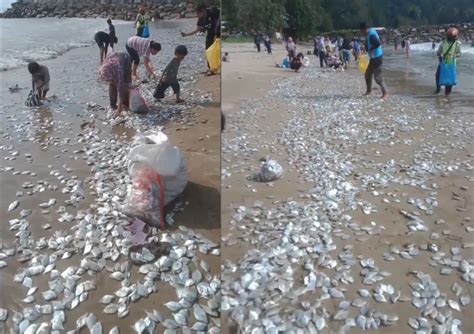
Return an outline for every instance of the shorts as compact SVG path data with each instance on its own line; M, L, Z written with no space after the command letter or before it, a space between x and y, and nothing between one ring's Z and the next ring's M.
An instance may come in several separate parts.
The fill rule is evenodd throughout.
M174 94L178 95L180 92L180 86L178 82L173 83L161 82L156 88L153 94L153 96L157 99L163 99L165 91L171 86L173 90Z
M131 48L127 45L126 44L126 49L131 58L131 62L136 65L139 65L140 61L140 58L137 52L137 51L132 48Z

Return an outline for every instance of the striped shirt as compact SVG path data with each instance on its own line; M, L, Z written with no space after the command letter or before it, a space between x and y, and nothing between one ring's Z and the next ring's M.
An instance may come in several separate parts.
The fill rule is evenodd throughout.
M151 42L149 38L145 38L137 36L131 36L127 41L127 46L133 49L137 52L139 56L143 56L146 58L150 58L151 52L150 48L150 44Z

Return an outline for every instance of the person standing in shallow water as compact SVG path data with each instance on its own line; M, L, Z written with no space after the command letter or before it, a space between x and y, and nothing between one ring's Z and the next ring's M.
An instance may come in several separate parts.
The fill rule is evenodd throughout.
M141 6L137 15L135 23L137 29L137 33L136 36L140 36L140 38L143 34L143 33L146 23L145 16L144 18L145 13L145 9L142 7Z
M443 60L446 64L452 64L456 65L456 59L461 56L461 43L458 39L458 30L455 28L449 28L447 32L447 36L446 40L441 43L438 49L437 54L439 58L440 64ZM436 89L435 94L439 94L441 90L440 81L440 65L438 65L437 70L435 75L437 88ZM452 86L445 86L445 95L451 94L452 90Z
M359 27L360 31L366 35L366 47L368 55L370 59L369 64L365 73L366 89L365 95L370 95L372 88L372 75L376 82L380 87L382 91L382 98L386 98L387 93L382 74L383 53L379 36L377 32L374 28L368 28L366 23L361 23Z

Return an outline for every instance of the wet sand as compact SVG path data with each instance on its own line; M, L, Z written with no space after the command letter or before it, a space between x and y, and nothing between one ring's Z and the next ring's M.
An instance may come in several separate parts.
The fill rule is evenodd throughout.
M332 239L337 249L329 255L336 260L348 246L356 260L371 257L380 271L392 273L380 283L390 284L406 296L411 297L410 283L416 281L411 271L419 271L429 274L448 299L457 300L450 288L455 281L462 286L463 294L473 295L473 285L460 279L460 273L454 269L452 274L440 276L440 268L429 265L432 254L422 250L410 260L395 255L396 261L384 261L384 254L395 248L419 247L434 242L449 256L452 247L458 247L462 257L473 264L473 249L461 246L473 242L472 224L473 210L472 136L473 112L472 104L462 103L454 94L448 101L443 97L411 100L407 93L424 89L416 86L396 87L396 73L385 73L389 91L396 103L383 103L376 96L381 92L376 88L369 99L361 99L365 86L362 76L353 68L341 73L319 69L319 60L310 55L311 66L300 73L273 67L286 55L281 45L275 45L274 56L256 52L251 44L223 43L223 52L229 52L230 62L223 63L223 111L227 118L227 130L223 133L222 169L222 209L223 261L227 263L223 277L223 294L241 306L247 330L260 326L262 319L269 319L265 311L251 322L247 313L253 306L247 294L234 292L231 282L239 280L250 268L252 251L256 249L257 258L251 263L269 265L274 259L261 259L282 242L281 238L289 233L285 226L292 219L284 217L282 223L267 221L263 215L252 221L252 208L259 207L268 212L291 200L312 206L311 197L319 199L325 195L313 189L325 181L313 178L311 168L323 168L304 161L298 161L302 156L311 161L311 150L322 151L326 148L352 161L352 172L344 178L357 188L369 177L385 175L382 170L393 163L397 166L388 173L402 178L410 173L410 166L428 152L431 144L437 162L458 166L449 173L429 175L426 190L418 186L402 185L389 182L381 187L376 183L359 188L355 200L360 203L372 203L376 211L366 215L357 204L357 209L343 208L355 226L333 223ZM406 333L414 331L408 325L408 319L419 317L419 312L410 302L378 303L371 297L368 302L374 310L396 315L400 318L393 325L379 328L376 332L389 333ZM259 171L259 159L268 155L279 162L286 171L282 178L270 183L248 182L247 177ZM363 330L354 327L343 329L344 321L332 319L342 298L322 301L325 312L318 307L318 313L325 318L327 326L322 332L327 333L345 332L358 333ZM278 302L276 290L273 298L279 316L289 324L295 320L294 311L304 309L299 303L304 299L315 303L320 293L306 293L303 298ZM377 284L364 286L359 272L361 268L357 263L349 271L354 280L352 284L340 284L345 300L351 301L358 297L356 289L365 288L372 292ZM474 331L472 302L459 312L452 310L454 317L462 321L461 330L466 334ZM407 218L401 214L401 210L420 215L430 232L407 233ZM411 198L427 198L434 190L438 204L427 214L406 202ZM344 142L344 131L351 131L347 119L354 120L354 128L363 137L372 131L375 143L358 144L356 138ZM302 279L307 273L303 268L303 260L294 260L290 265L294 273L292 292L303 286ZM239 328L231 318L235 306L223 314L223 333L237 333ZM365 110L353 109L357 119L345 109L342 113L336 108L351 104L358 108L363 105ZM379 140L384 128L393 128L392 140ZM317 125L322 117L328 126L326 135L320 135ZM347 317L355 318L358 309L350 307ZM333 277L330 270L318 267L319 271ZM405 131L397 120L404 116ZM272 299L261 294L260 293L262 303ZM329 172L332 161L326 161ZM332 109L327 101L334 101ZM311 134L308 125L315 128ZM318 215L324 215L324 211L318 210ZM282 254L282 272L285 267Z
M22 107L29 89L11 94L7 88L16 84L22 87L30 87L29 75L25 69L16 69L2 73L1 93L2 105L1 117L2 131L0 178L1 197L0 252L16 246L15 235L18 231L10 231L9 220L16 218L21 208L34 211L27 219L31 225L31 239L49 238L59 231L66 233L79 221L59 222L58 207L65 206L72 215L82 212L94 212L97 207L92 171L83 150L89 144L79 142L90 130L80 126L93 121L93 126L103 141L120 140L125 144L132 138L136 130L119 126L112 127L103 110L86 107L88 103L108 107L107 85L100 82L96 71L98 64L98 48L94 46L75 49L55 59L42 62L50 68L52 79L50 95L58 95L50 103L36 110ZM179 201L183 203L183 210L174 215L174 225L163 232L169 235L179 233L179 226L187 227L218 245L220 234L220 182L219 178L220 162L220 76L204 77L194 74L201 70L196 64L204 65L202 53L197 53L194 45L180 71L180 77L194 79L182 86L183 96L193 107L185 109L180 116L167 120L161 119L153 125L155 129L162 127L172 143L182 151L187 162L189 182ZM172 316L163 303L176 299L176 290L164 282L157 283L158 292L131 304L129 315L121 319L114 315L103 314L104 305L97 303L103 295L112 293L120 287L120 283L109 278L108 269L97 274L96 278L85 275L87 280L96 280L96 289L90 292L87 300L71 311L66 311L65 331L74 330L77 317L92 311L102 323L104 332L108 332L113 326L118 326L122 333L132 332L131 327L137 320L146 316L144 311L155 309L163 313L167 319ZM0 332L8 332L12 325L13 310L21 311L25 308L44 303L39 294L47 289L48 275L34 277L34 285L38 286L37 301L29 305L20 301L26 296L26 289L19 283L13 282L13 276L30 262L22 263L18 261L20 254L4 259L8 266L0 270L0 307L10 310L8 321L0 328ZM194 26L195 19L164 23L151 33L158 35L165 49L158 59L154 59L155 68L161 70L174 52L173 36L164 38L165 29L174 29L177 35L180 29L189 29ZM77 208L64 205L70 195L60 192L68 179L84 180L86 197ZM59 261L55 269L62 271L71 266L78 266L82 258L82 251L72 249L70 259ZM200 255L209 263L211 276L219 276L220 256ZM166 112L167 108L175 108L171 96L157 106L152 106L152 113ZM121 40L118 50L124 49L124 36L134 33L129 26L117 26L118 35ZM56 197L57 202L50 210L50 214L42 214L38 205L49 200ZM183 43L197 45L203 51L204 40L192 37ZM27 181L40 186L33 188L35 194L27 195L32 189L22 189L22 184ZM7 212L8 205L17 198L21 203L15 211ZM132 272L132 283L140 278L136 267ZM34 255L52 253L48 249L34 251ZM49 321L50 316L43 316L37 323ZM51 224L50 228L46 230L41 227L45 224ZM25 193L20 197L16 197L17 190ZM204 95L210 97L203 100L198 97ZM163 327L158 326L157 331L164 331ZM25 175L13 173L27 171ZM11 155L18 150L18 156Z

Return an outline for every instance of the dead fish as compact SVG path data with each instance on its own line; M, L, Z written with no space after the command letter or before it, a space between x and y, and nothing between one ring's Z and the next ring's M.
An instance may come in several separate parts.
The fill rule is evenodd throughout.
M4 322L5 321L7 320L8 316L8 311L6 309L0 308L0 321Z
M8 208L8 212L12 212L13 211L18 207L20 202L18 200L14 200L16 201L11 202Z

